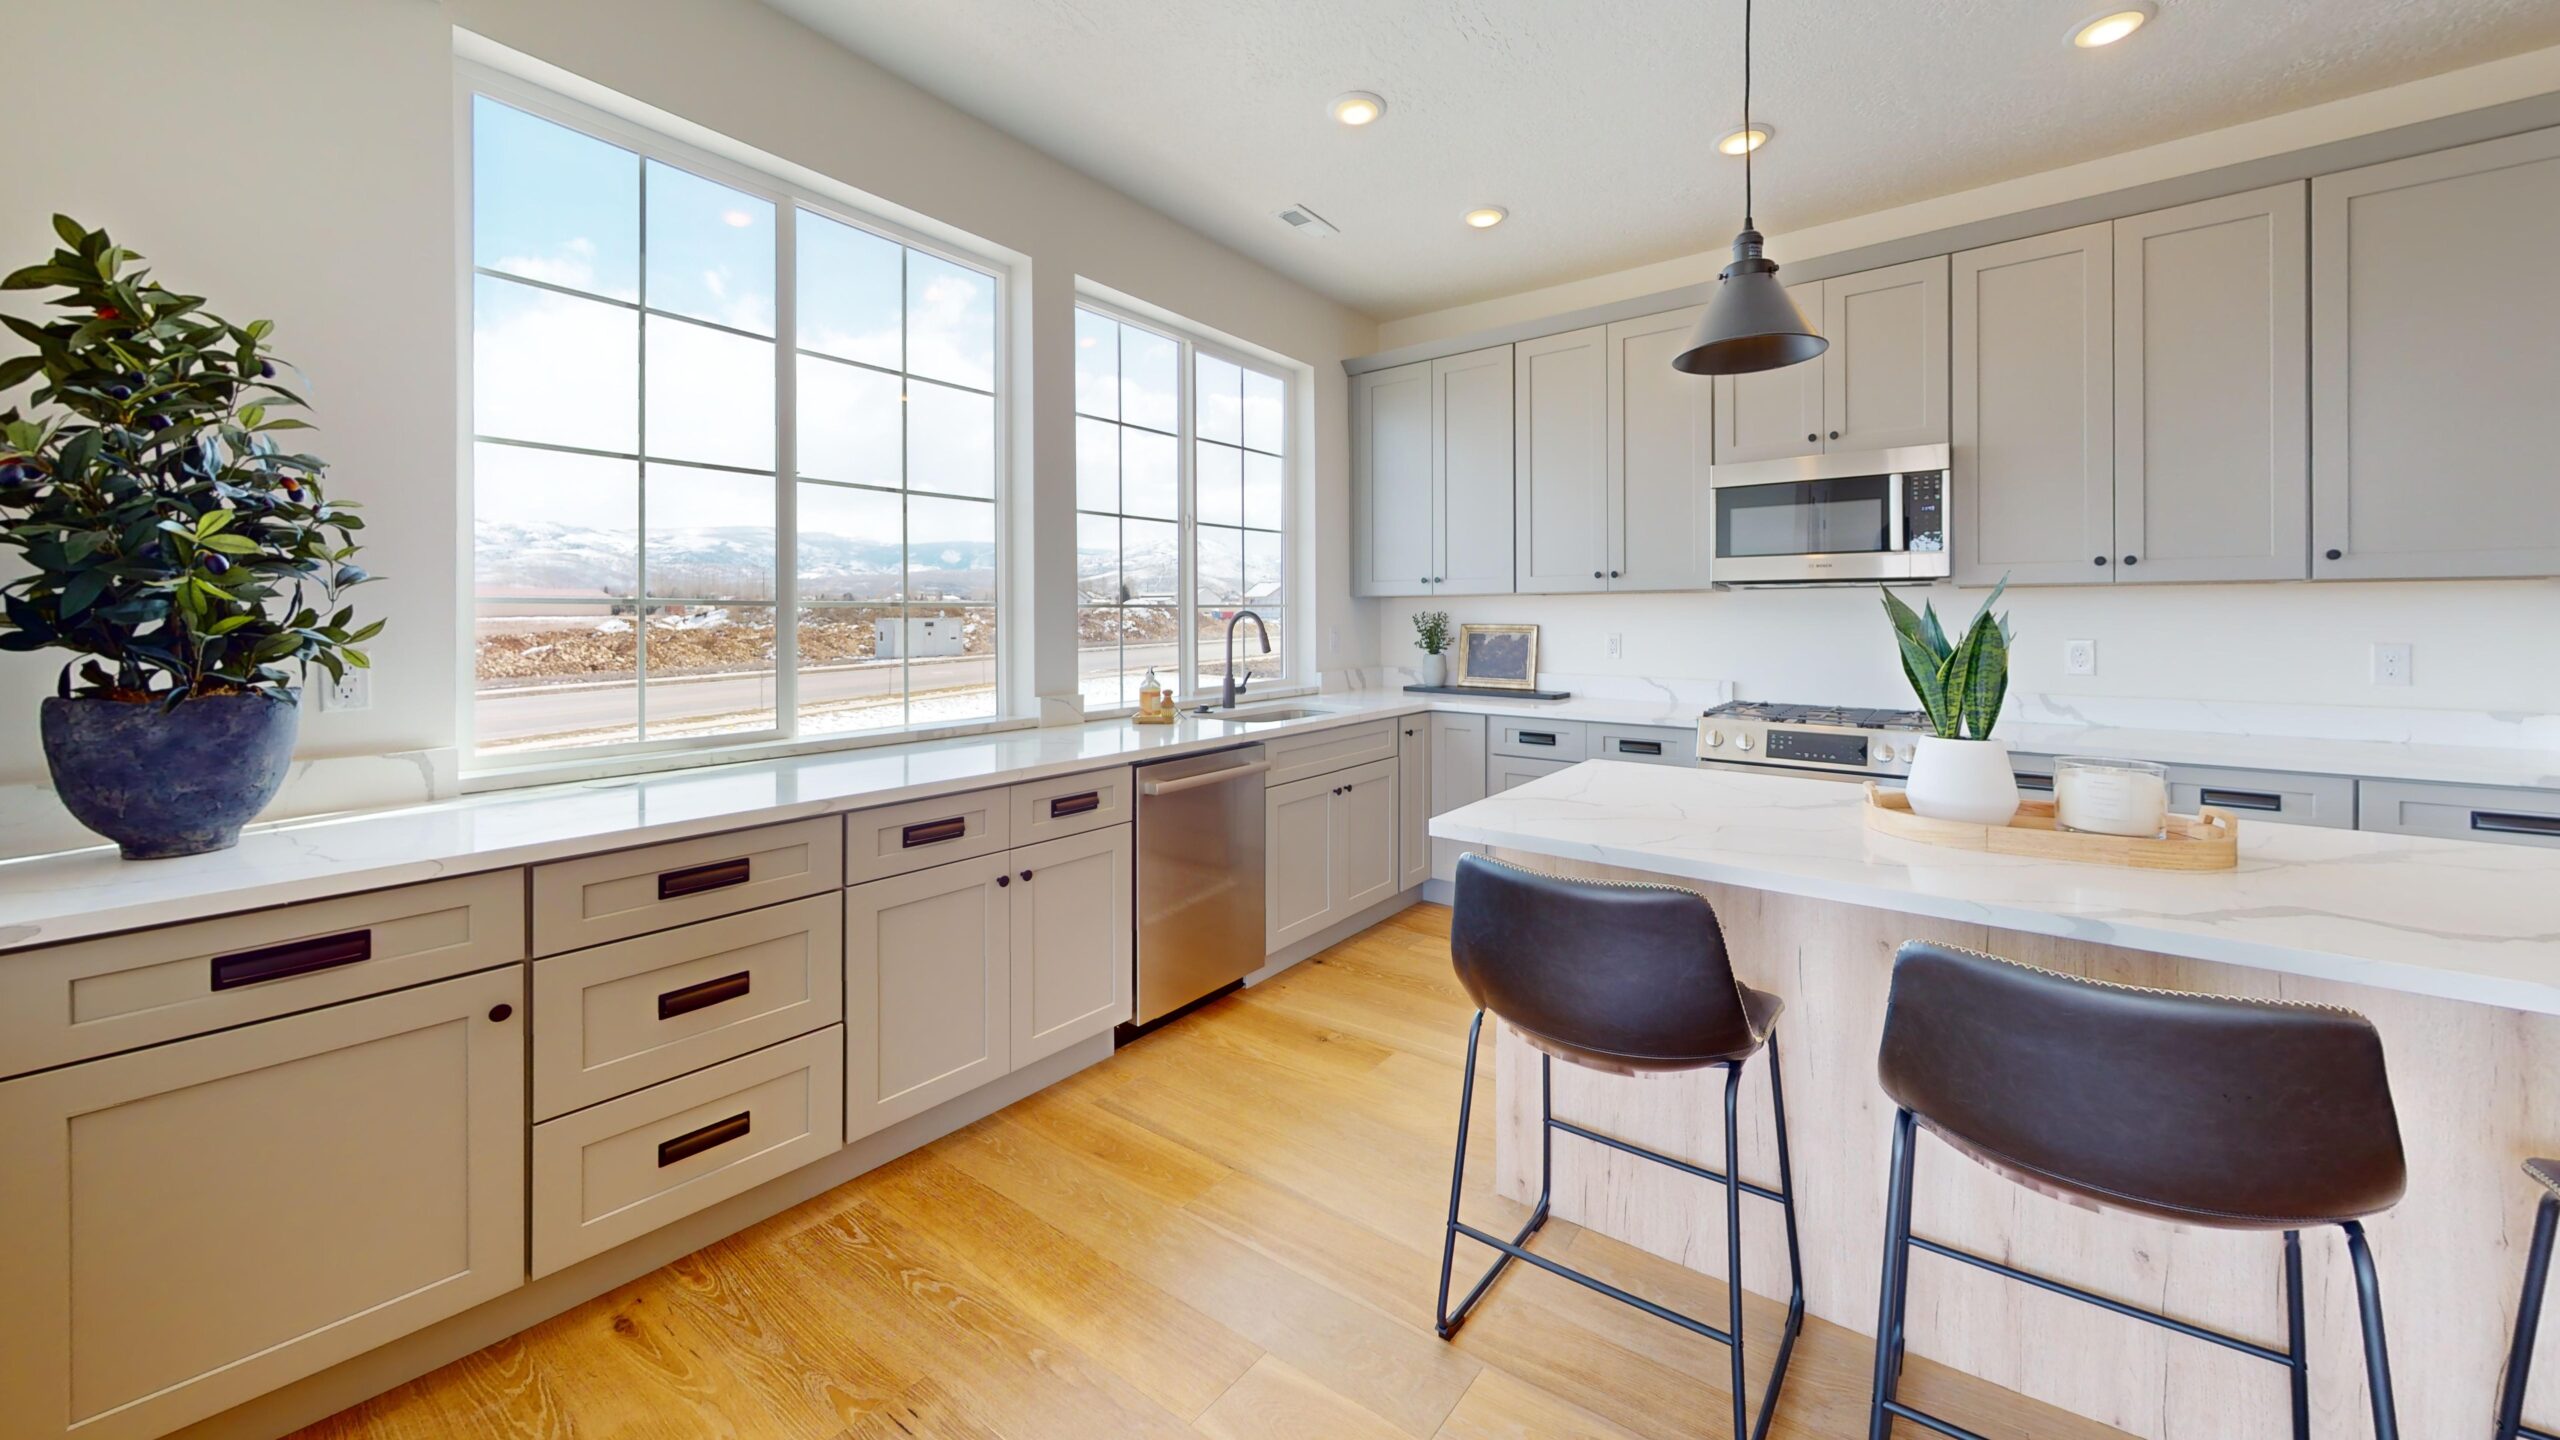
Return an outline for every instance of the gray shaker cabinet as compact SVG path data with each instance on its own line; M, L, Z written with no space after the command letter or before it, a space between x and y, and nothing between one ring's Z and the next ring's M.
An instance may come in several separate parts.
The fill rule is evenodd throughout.
M1747 375L1719 377L1714 381L1715 438L1714 463L1727 464L1821 453L1825 395L1822 363L1817 361ZM1824 281L1807 281L1786 286L1790 296L1819 334L1824 323Z
M1355 376L1352 381L1353 547L1354 592L1362 596L1509 593L1513 590L1513 444L1512 347L1507 345Z
M1522 342L1515 347L1518 591L1525 593L1706 589L1713 545L1708 471L1715 386L1706 378L1679 374L1670 364L1695 327L1700 311L1694 307Z
M2006 577L2018 584L2108 583L2114 571L2112 228L2100 223L1960 253L1953 257L1952 479L1954 578L1963 585L1988 585Z
M1516 582L1521 593L1569 593L1607 590L1616 547L1609 525L1614 511L1610 486L1607 388L1609 327L1595 326L1518 343L1514 348L1516 535Z
M1718 379L1715 461L1723 463L1944 442L1948 434L1949 352L1949 264L1940 256L1787 287L1791 296L1830 346L1816 361L1759 374Z
M2312 572L2319 578L2535 576L2560 573L2560 298L2560 131L2546 129L2318 178L2312 182L2313 480Z
M1421 362L1354 376L1351 385L1353 494L1354 590L1363 597L1431 594L1436 554L1431 363Z

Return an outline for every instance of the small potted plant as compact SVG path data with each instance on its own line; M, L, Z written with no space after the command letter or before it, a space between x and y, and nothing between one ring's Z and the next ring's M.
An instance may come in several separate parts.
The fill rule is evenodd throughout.
M1451 642L1451 621L1447 611L1420 611L1412 617L1419 647L1423 653L1420 684L1437 688L1447 683L1447 663L1445 654Z
M355 507L324 496L321 460L281 450L274 436L307 424L271 412L304 402L279 382L266 320L238 326L205 312L203 299L166 290L105 234L55 216L62 247L46 262L7 275L0 289L56 291L49 304L67 312L50 323L0 316L34 351L0 361L0 394L35 381L23 405L0 409L0 544L18 552L28 572L0 587L0 651L68 651L53 697L42 701L41 738L58 795L79 822L117 842L129 859L193 854L227 847L283 783L298 729L298 676L317 666L334 678L370 662L359 646L383 627L358 624L340 594L372 578L354 562Z
M2004 826L2018 809L2019 797L2006 743L1990 737L2005 698L2012 631L2008 619L1992 612L2005 587L2005 577L1987 598L1960 640L1951 643L1931 605L1916 614L1889 590L1882 592L1906 676L1927 714L1933 733L1920 740L1905 788L1912 811L1924 817Z

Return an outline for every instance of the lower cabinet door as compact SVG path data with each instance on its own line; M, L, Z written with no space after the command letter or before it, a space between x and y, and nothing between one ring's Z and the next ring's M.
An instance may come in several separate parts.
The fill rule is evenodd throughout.
M1014 872L1011 907L1011 1067L1017 1068L1123 1023L1131 1017L1134 979L1133 848L1129 826L1117 825L1089 833L1017 848L1010 853Z
M534 1126L533 1133L532 1271L545 1276L841 1149L843 1032L832 1026Z
M1399 721L1398 783L1397 787L1398 890L1409 890L1423 885L1431 876L1432 858L1428 826L1432 811L1431 790L1433 777L1430 756L1430 715L1414 715Z
M0 1429L12 1436L153 1437L296 1380L514 1288L524 1280L525 972L509 966L0 1082Z
M1337 922L1390 898L1399 892L1398 765L1391 759L1330 776L1342 789L1334 798L1335 852L1341 871L1337 886Z
M1343 914L1337 887L1343 870L1334 855L1338 832L1332 816L1340 781L1337 775L1321 775L1268 788L1265 800L1266 932L1267 950L1274 952L1325 929Z
M860 1138L1002 1076L1010 1069L1011 909L1012 864L1005 852L852 886L846 893L846 1139Z

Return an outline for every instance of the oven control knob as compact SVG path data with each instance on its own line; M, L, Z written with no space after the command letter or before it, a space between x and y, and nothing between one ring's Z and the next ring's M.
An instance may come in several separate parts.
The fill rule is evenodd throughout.
M1744 733L1736 735L1734 743L1738 750L1747 751L1753 749L1753 740L1750 734Z
M1721 747L1726 739L1720 729L1708 729L1703 736L1703 744L1710 749Z
M1893 746L1886 744L1878 746L1877 755L1880 760L1890 762L1897 758L1897 754Z

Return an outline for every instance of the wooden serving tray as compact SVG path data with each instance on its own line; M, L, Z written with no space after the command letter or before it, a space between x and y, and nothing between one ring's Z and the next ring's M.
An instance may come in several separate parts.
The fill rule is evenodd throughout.
M2053 800L2026 800L2005 827L1925 818L1912 812L1906 795L1866 781L1864 824L1869 830L1899 838L1952 848L2157 870L2186 871L2228 870L2236 867L2238 819L2231 812L2203 806L2197 816L2169 815L2164 839L2115 836L2058 829Z

